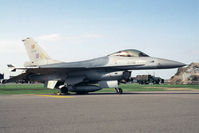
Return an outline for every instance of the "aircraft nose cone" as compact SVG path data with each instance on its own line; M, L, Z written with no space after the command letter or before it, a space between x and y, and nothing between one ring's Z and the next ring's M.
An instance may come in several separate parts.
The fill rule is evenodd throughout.
M161 68L176 68L186 66L186 64L179 62L165 59L158 59L158 66Z

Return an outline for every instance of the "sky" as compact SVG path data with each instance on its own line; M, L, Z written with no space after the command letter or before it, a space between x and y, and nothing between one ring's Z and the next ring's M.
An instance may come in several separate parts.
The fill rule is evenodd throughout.
M44 0L0 0L0 73L5 73L6 76L19 74L9 72L6 64L12 64L16 66L23 66L24 62L29 60L24 47L22 40L28 37L33 37L48 54L52 58L68 62L84 60L102 56L124 49L137 49L144 52L153 57L165 58L182 62L188 64L192 62L199 62L199 0L58 0L54 1ZM140 74L154 74L157 76L168 79L176 73L177 69L164 69L166 70L133 71L133 76Z

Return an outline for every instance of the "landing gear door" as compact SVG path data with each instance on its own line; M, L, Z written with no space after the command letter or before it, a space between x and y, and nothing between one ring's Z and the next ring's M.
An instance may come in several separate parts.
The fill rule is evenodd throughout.
M58 81L56 80L49 80L49 81L45 83L45 87L49 88L50 89L55 89L55 87Z
M100 81L99 84L100 88L117 88L118 86L118 81L116 80L112 80L114 81Z

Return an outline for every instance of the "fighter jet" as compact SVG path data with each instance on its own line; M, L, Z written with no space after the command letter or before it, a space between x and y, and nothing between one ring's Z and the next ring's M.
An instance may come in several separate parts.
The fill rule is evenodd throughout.
M23 80L36 81L44 83L45 87L52 89L60 89L60 92L66 94L69 92L75 92L78 94L82 94L100 90L104 88L115 88L117 94L122 94L123 90L117 86L122 82L128 81L131 75L131 71L134 70L164 69L176 68L181 67L186 65L180 62L164 59L152 57L136 49L132 49L122 50L103 57L96 58L89 60L74 62L64 62L52 59L48 55L32 38L27 38L23 40L27 53L29 57L30 61L23 63L25 67L19 68L14 68L13 71L20 69L25 71L23 73L15 77L11 78L3 83L13 82L19 80ZM8 66L13 67L12 64Z

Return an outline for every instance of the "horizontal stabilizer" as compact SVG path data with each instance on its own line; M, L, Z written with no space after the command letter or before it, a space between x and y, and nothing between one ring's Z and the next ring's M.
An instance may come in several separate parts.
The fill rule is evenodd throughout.
M11 64L7 64L7 66L11 72L15 72L16 70L16 68Z
M11 64L6 65L9 67L7 68L13 68L15 67Z

